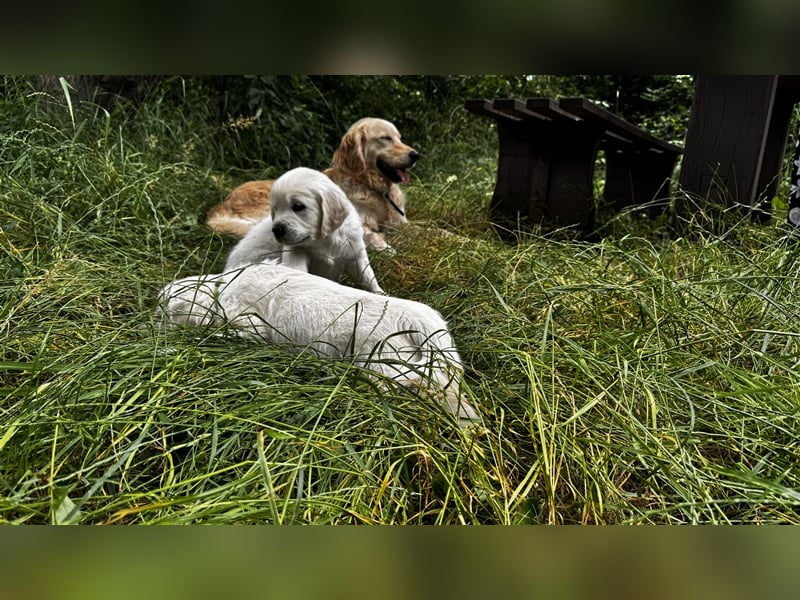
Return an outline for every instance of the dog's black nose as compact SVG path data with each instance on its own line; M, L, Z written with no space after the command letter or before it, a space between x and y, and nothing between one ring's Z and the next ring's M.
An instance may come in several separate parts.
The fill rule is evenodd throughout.
M419 157L419 153L415 150L411 150L408 154L408 157L412 165L416 162Z
M281 240L285 236L286 232L286 228L284 224L280 223L277 223L273 225L272 231L276 239Z

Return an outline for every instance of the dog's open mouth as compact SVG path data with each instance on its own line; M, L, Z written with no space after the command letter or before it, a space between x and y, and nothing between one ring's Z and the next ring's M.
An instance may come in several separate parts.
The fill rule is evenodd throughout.
M409 176L406 169L394 167L379 159L376 162L377 167L383 175L393 183L400 183L409 184Z

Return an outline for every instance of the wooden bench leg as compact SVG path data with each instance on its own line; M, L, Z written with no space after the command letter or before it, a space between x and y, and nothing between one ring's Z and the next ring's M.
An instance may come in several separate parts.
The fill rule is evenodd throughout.
M574 228L584 235L593 231L595 211L593 188L594 167L600 140L600 131L569 123L569 131L563 124L558 127L547 127L540 124L531 129L520 123L509 123L500 121L498 125L499 158L497 178L489 213L492 221L502 236L513 236L515 231L540 225L546 230L554 228Z
M629 206L637 204L647 204L649 218L654 218L662 214L669 205L670 199L670 183L677 159L677 155L665 153L645 152L621 148L607 147L606 152L606 178L603 195L606 202L617 212Z
M489 216L499 233L505 237L512 237L516 230L528 228L533 224L541 221L546 211L546 199L549 162L543 141L537 130L522 124L497 121L499 150L498 169L494 191L489 210Z
M489 217L503 237L512 236L514 231L531 226L530 219L531 205L541 203L543 196L541 190L535 191L532 187L532 173L547 172L546 164L542 164L543 154L536 146L534 132L523 124L498 121L497 128L499 157L497 163L497 177L489 210Z
M570 124L574 131L567 133L563 127L554 133L551 140L551 154L548 187L546 220L556 227L576 227L582 234L590 234L595 226L595 208L593 184L594 172L601 132L574 124Z

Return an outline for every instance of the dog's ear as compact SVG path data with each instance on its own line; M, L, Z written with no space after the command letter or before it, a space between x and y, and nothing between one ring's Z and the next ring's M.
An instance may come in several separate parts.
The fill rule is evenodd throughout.
M367 140L366 134L363 128L359 127L349 129L342 138L340 145L334 152L333 157L333 166L338 167L349 173L356 174L364 173L367 169L365 151Z
M336 185L331 182L331 185L320 190L321 223L320 228L321 238L328 237L343 224L348 215L348 205L349 201L343 191Z

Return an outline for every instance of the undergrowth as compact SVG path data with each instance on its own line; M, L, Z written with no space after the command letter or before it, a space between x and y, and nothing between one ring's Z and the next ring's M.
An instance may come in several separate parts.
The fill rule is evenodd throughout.
M437 407L396 386L382 387L351 365L228 337L213 329L158 331L151 320L158 288L177 276L218 271L233 240L210 232L201 223L206 210L239 181L264 172L237 173L235 157L221 154L220 130L191 116L198 99L185 91L184 105L160 103L158 93L141 105L108 109L36 92L26 80L12 79L0 104L1 353L0 374L0 521L11 523L317 523L321 524L800 523L800 346L797 243L781 227L736 223L724 234L668 235L631 211L611 217L602 240L589 243L530 234L512 243L501 241L484 218L493 185L493 154L481 152L466 164L462 155L407 188L413 227L392 237L396 255L372 255L373 268L387 293L426 302L444 314L465 362L465 390L486 428L466 435ZM430 148L424 158L432 162L447 149Z

